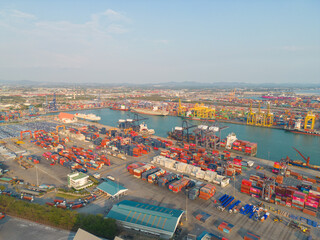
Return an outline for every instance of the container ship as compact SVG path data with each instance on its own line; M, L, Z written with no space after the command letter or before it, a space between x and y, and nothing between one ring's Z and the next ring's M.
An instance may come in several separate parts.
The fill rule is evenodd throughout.
M316 136L320 136L320 131L315 131L317 130L311 131L307 131L303 129L295 129L285 128L285 132L286 131L299 134L303 134Z
M254 143L247 141L237 139L236 134L234 133L230 133L225 139L221 139L221 141L220 146L237 153L242 153L246 155L252 156L256 156L257 152L257 143Z
M311 135L316 136L320 136L320 131L316 130L311 130L313 131L302 129L301 126L301 121L297 121L294 126L293 128L287 127L284 128L285 130L286 131L299 134Z
M278 95L268 94L266 95L262 95L262 98L266 99L279 100L295 100L296 98L295 96L285 95L284 94Z
M133 112L136 112L142 114L150 115L163 116L167 116L169 113L169 111L163 110L161 110L156 107L155 107L152 109L136 108L131 108L132 113Z
M188 120L201 121L210 122L214 122L217 120L213 119L205 118L200 118L188 116L180 116L184 119Z
M308 157L306 158L300 151L293 147L302 158L303 158L305 162L298 160L293 160L288 157L288 155L285 161L294 166L296 166L310 169L318 171L320 171L320 166L315 165L311 165L310 162L310 157Z
M75 116L76 117L78 118L87 120L92 121L100 121L101 119L101 117L99 116L94 115L96 114L88 114L76 113Z
M116 105L112 106L114 107L111 107L112 110L123 111L128 111L131 109L125 105L121 105L120 107Z

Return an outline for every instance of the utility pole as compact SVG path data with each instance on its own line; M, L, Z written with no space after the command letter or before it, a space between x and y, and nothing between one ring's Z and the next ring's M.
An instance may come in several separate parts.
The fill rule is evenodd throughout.
M188 221L188 217L187 208L187 204L188 196L186 194L186 223Z
M37 165L36 166L36 174L37 184L37 188L39 185L38 174Z
M235 186L235 180L236 182L235 171L233 176L234 184L234 197L236 196L235 193L236 195Z

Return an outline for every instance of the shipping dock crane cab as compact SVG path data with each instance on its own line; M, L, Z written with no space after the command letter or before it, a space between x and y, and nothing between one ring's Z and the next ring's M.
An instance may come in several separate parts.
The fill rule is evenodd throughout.
M309 168L310 164L310 157L307 157L307 158L298 150L294 147L292 148L297 151L300 156L305 160L306 164L306 166L308 166Z

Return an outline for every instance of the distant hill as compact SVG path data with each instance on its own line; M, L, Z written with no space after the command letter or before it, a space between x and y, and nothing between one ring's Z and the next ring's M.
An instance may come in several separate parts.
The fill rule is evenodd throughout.
M191 81L175 82L174 81L157 83L89 83L91 82L84 83L71 81L66 83L67 82L42 82L27 80L20 80L16 81L6 80L0 80L0 85L32 87L71 87L75 85L85 87L118 87L122 86L126 87L149 88L167 88L176 89L185 88L189 89L216 88L320 88L320 83L317 84L313 83L308 84L304 83L256 83L234 82L212 82L208 83Z

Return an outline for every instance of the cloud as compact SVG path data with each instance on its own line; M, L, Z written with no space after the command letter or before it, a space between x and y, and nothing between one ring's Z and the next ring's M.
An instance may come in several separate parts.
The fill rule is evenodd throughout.
M117 12L111 9L107 9L106 11L101 14L102 15L107 16L110 21L119 22L119 21L129 23L131 23L131 20L125 16L126 15L119 13L121 12Z
M131 20L123 14L110 9L99 13L95 13L87 16L87 20L82 22L74 22L61 20L53 21L47 21L31 14L16 10L0 10L0 28L1 36L0 41L3 45L0 45L0 66L14 67L38 69L42 68L51 69L78 69L87 68L89 64L95 67L99 54L100 61L104 61L114 55L117 50L122 49L119 45L119 41L114 41L113 38L119 38L130 30L131 24Z
M27 13L19 11L20 10L12 10L11 12L11 16L14 17L18 18L31 19L36 19L36 17L32 14Z
M6 10L0 11L0 26L13 30L23 32L29 31L29 33L40 35L52 35L56 33L59 34L65 34L69 36L73 34L78 38L80 37L87 38L87 36L91 36L95 35L100 37L105 34L104 38L111 34L121 34L125 33L129 31L128 27L131 23L130 19L124 15L118 12L108 8L105 12L96 13L91 15L88 21L81 23L74 23L67 21L45 21L37 19L37 17L31 14L20 11L15 9L13 10Z

